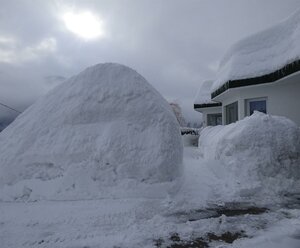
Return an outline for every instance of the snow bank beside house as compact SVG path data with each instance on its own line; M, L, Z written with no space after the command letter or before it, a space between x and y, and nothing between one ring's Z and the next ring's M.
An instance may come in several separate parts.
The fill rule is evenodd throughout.
M234 80L257 77L265 75L276 71L291 63L300 59L300 48L299 44L300 36L300 9L292 15L280 23L266 30L260 32L242 40L233 45L221 61L217 79L214 83L213 90L215 90L221 86L226 82L230 80Z
M87 69L60 85L34 104L22 114L6 129L0 135L0 199L4 200L41 199L81 199L85 198L137 196L142 195L148 197L162 197L174 189L181 175L183 147L178 123L169 105L161 96L143 77L133 70L125 66L117 64L98 64Z
M228 192L237 192L242 196L253 196L262 194L273 195L300 192L300 130L298 126L287 118L267 115L256 111L252 116L246 118L238 122L225 126L208 127L202 130L200 134L199 143L200 150L203 157L206 161L217 161L211 163L214 168L212 168L224 181L224 186L227 182L232 185L229 187Z

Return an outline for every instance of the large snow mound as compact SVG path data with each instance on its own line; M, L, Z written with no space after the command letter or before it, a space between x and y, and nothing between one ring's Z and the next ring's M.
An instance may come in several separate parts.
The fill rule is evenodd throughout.
M267 193L268 195L294 193L300 189L300 129L296 124L284 117L266 115L256 111L253 115L235 123L225 126L208 127L202 130L199 139L199 145L202 155L206 160L219 161L218 163L213 163L217 172L224 171L223 177L224 181L234 181L238 184L234 186L246 195L261 193Z
M300 47L299 43L300 37L300 9L292 15L280 23L266 30L260 32L242 40L233 45L221 61L217 79L214 83L213 90L217 90L221 85L230 80L236 80L261 76L274 72L282 68L286 65L300 59Z
M153 87L137 72L123 65L109 63L95 65L87 69L63 83L34 104L22 114L7 128L0 134L0 199L8 200L13 199L78 199L96 197L122 197L128 193L134 196L141 194L151 197L160 197L164 191L169 192L181 176L183 147L178 123L169 105ZM165 185L161 189L158 185Z

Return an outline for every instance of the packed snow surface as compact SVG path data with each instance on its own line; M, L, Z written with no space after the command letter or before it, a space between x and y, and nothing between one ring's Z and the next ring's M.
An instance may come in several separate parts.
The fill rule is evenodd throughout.
M184 156L184 182L179 192L168 199L131 198L123 199L105 199L70 201L5 202L0 202L0 232L1 248L29 247L34 248L81 248L85 247L96 248L129 248L208 247L203 245L196 246L196 242L192 244L193 240L200 238L209 243L209 247L230 248L299 248L300 240L300 200L296 201L294 206L276 205L266 205L270 210L259 214L243 213L234 215L235 210L229 214L225 212L233 206L238 211L245 203L239 202L237 197L227 195L222 202L217 200L226 192L228 184L234 177L227 178L222 170L214 170L214 165L201 156L198 148L186 146ZM229 232L234 233L243 231L244 236L237 239L232 244L216 240L209 241L206 235L213 234L220 236ZM262 202L249 199L250 206L261 206ZM215 214L214 209L225 209L224 213ZM182 243L190 241L190 245L181 245L176 243L180 239Z
M97 197L115 197L136 196L161 197L175 189L181 174L183 147L178 123L169 105L160 95L143 77L133 70L123 65L109 63L96 65L89 68L60 85L34 104L22 114L7 128L0 134L0 199L5 200L67 199L89 199Z
M199 139L199 145L200 151L204 159L208 161L214 161L212 167L220 172L223 171L224 178L231 178L227 182L232 185L228 189L228 193L238 193L238 195L247 197L262 196L265 201L267 197L271 197L289 194L300 193L300 129L296 124L284 117L271 116L256 111L252 116L246 118L238 122L224 126L208 127L202 130Z
M200 104L211 103L215 103L211 101L211 94L212 90L213 82L212 80L208 80L203 82L202 83L197 93L196 97L194 101L194 104Z
M213 90L215 90L228 81L262 76L276 71L282 68L286 65L300 59L300 47L299 43L300 37L300 9L288 18L280 23L266 30L260 32L242 40L231 47L231 48L224 57L220 64L219 73L218 71L217 79L214 83Z

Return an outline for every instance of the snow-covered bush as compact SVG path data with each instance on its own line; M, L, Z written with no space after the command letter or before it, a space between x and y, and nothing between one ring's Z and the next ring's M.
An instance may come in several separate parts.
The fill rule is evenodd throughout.
M171 102L170 105L176 117L178 122L181 127L186 127L186 122L184 117L183 116L181 108L179 104L175 102Z
M198 146L198 141L200 129L195 128L181 127L181 133L183 141L184 146Z
M133 195L146 194L157 197L168 191L170 186L157 190L158 185L176 184L177 178L181 176L182 156L183 150L179 126L170 106L152 86L140 75L130 68L117 64L98 64L87 69L58 86L24 112L6 129L0 134L0 199L13 197L17 199L26 198L32 199L45 198L64 198L75 199L97 197L121 197L127 194Z
M237 180L240 184L241 190L245 189L254 185L258 186L259 191L268 191L285 192L300 191L299 188L294 188L296 183L300 183L300 129L296 124L284 117L266 115L257 111L253 115L235 123L226 126L208 127L202 130L199 139L199 147L204 158L208 160L216 160L220 163L211 163L225 168L219 168L229 173L223 177L233 175L233 180ZM251 193L258 193L255 190Z

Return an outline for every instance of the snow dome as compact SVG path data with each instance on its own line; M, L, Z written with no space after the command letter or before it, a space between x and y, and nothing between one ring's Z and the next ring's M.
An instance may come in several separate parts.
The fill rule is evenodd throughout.
M82 199L80 198L122 196L130 191L135 195L139 192L144 195L149 194L156 197L165 190L157 190L158 185L163 185L164 189L176 183L181 174L182 158L183 151L179 125L169 105L153 87L137 72L123 65L109 63L92 66L57 87L31 106L0 134L0 198L19 199L57 198Z

